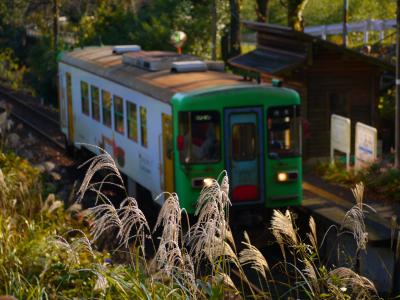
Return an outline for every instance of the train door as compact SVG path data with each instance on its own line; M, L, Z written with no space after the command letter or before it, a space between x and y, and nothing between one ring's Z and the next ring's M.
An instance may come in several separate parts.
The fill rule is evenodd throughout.
M230 180L231 196L232 203L250 203L263 202L264 196L264 153L262 117L262 108L250 108L226 109L224 113L225 118L225 148L226 166Z
M173 145L172 132L173 134L172 127L172 117L163 113L162 116L162 133L163 155L164 175L163 173L164 179L164 190L168 192L174 192L174 183L173 160Z
M66 72L66 93L67 101L68 121L68 139L69 143L73 143L74 139L74 132L73 113L73 106L72 87L72 80L70 72Z
M67 114L66 107L67 107L66 102L66 93L65 74L60 71L58 74L58 96L59 114L59 118L60 126L62 130L67 130L67 126L66 115Z

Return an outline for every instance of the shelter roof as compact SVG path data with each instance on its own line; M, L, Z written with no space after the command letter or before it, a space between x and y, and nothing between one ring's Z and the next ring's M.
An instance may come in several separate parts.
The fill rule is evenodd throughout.
M311 47L316 45L323 49L329 49L344 54L348 57L361 61L366 64L377 67L385 71L394 72L394 65L382 60L333 43L311 35L301 32L295 31L288 27L268 24L256 22L244 21L244 25L248 28L257 31L258 35L262 34L271 37L271 41L275 41L273 45L263 45L259 43L261 37L258 37L258 42L257 49L249 53L237 56L228 61L231 65L252 71L264 72L270 74L277 74L307 62L312 54Z
M122 62L122 55L113 54L111 45L102 47L89 47L81 49L77 49L71 52L66 52L61 55L60 62L64 63L104 78L162 101L169 102L174 94L178 93L184 93L202 89L210 89L222 86L230 86L243 85L243 81L241 77L231 74L215 71L180 73L172 73L168 70L151 72ZM144 56L147 52L142 51Z
M274 49L259 49L261 48L255 50L239 56L232 58L229 62L232 66L239 67L244 67L249 70L254 71L261 71L270 74L276 74L281 72L295 67L302 64L306 59L306 55L297 55L293 53L278 51Z

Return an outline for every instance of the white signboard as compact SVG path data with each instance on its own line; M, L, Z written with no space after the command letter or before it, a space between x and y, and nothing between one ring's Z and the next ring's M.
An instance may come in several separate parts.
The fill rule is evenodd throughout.
M346 165L348 170L350 166L351 137L351 123L350 119L338 115L332 114L331 117L331 147L330 151L331 155L331 162L334 163L334 150L340 151L346 154Z
M359 169L367 166L373 162L377 159L377 150L378 146L377 133L377 129L359 122L356 125L356 129L355 152L355 168Z

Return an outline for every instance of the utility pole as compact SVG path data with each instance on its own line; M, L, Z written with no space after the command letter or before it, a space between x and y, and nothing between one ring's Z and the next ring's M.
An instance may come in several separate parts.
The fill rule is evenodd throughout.
M348 33L347 31L348 15L348 11L349 7L348 0L344 0L343 7L343 47L347 47L348 42L347 44L348 39L347 37Z
M211 25L211 40L212 38L211 45L211 58L212 60L216 60L217 56L216 50L217 38L217 5L216 1L218 0L212 0L211 3L211 18L212 16Z
M53 17L53 45L55 53L56 53L58 48L59 32L59 0L53 0L53 5L52 9Z
M396 35L396 90L396 103L395 110L396 108L395 119L395 167L400 169L400 0L397 0L397 12Z

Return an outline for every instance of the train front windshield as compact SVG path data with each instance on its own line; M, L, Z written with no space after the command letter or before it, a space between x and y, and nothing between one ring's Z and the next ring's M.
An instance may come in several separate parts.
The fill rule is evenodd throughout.
M178 145L180 156L180 161L183 163L200 163L198 164L216 162L220 160L220 117L218 112L214 111L204 111L200 112L179 112L179 130Z
M268 109L267 117L268 125L267 123L268 141L268 154L270 158L274 158L293 157L301 155L301 119L299 113L299 106L281 106L279 107L272 107Z

